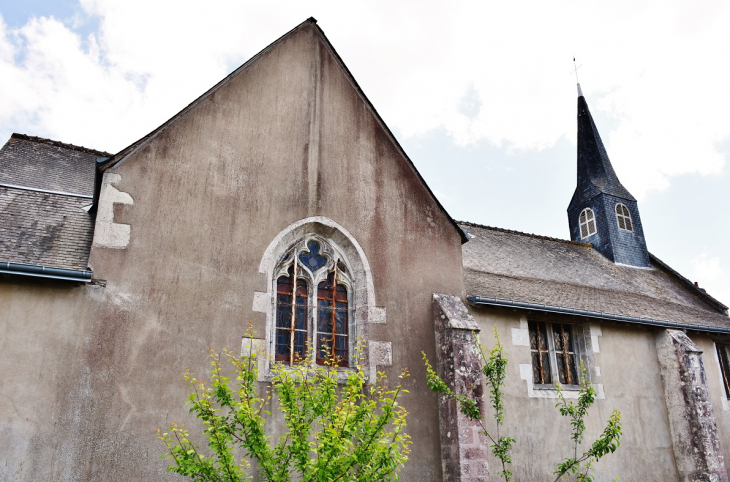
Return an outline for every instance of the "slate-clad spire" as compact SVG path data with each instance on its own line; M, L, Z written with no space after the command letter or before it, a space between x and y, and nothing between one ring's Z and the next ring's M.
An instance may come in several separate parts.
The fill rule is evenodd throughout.
M578 182L576 196L581 191L587 191L595 195L601 192L630 200L635 200L632 196L619 181L612 166L588 107L579 84L578 85L578 127L577 146Z
M568 209L571 239L592 243L597 250L616 263L642 267L650 266L649 257L644 238L636 200L620 182L612 166L579 84L578 85L578 104L577 173L577 186Z

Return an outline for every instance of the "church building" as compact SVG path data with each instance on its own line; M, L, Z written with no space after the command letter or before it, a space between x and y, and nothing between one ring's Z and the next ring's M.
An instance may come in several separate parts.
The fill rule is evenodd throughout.
M201 375L209 373L208 349L264 350L259 383L268 384L272 366L306 354L308 340L318 340L312 348L338 356L341 373L351 370L357 341L366 343L364 366L370 380L381 370L393 381L407 366L405 405L413 450L401 476L403 481L495 481L500 468L479 428L459 412L453 401L429 391L421 352L425 352L444 380L458 393L477 394L490 424L489 400L482 390L477 342L491 348L498 333L508 355L503 434L515 439L512 470L517 481L553 481L556 464L572 454L570 421L556 410L559 383L567 399L577 399L582 366L598 397L586 421L586 442L597 439L613 410L620 410L623 433L619 449L595 465L596 481L728 481L725 456L730 454L730 325L727 307L650 253L637 201L620 182L578 85L577 186L567 210L570 239L556 239L451 219L313 18L276 40L155 130L115 154L14 133L0 152L0 481L123 481L182 480L167 472L156 430L176 421L194 427L198 422L183 404L188 393L183 366Z

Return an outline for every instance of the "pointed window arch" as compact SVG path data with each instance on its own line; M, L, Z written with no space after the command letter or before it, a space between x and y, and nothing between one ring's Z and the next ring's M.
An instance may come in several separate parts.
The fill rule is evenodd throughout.
M631 217L629 209L623 203L619 203L615 205L616 218L617 216L618 227L623 230L633 232L633 229Z
M294 243L281 258L276 268L276 292L274 337L275 361L291 364L304 361L308 357L307 348L315 349L314 358L317 364L324 364L333 358L337 366L348 367L350 361L351 341L350 337L352 314L351 301L353 290L353 281L344 256L323 237L316 235L308 235Z
M581 235L581 238L584 239L597 233L594 211L590 208L585 208L580 214L579 219L579 223Z

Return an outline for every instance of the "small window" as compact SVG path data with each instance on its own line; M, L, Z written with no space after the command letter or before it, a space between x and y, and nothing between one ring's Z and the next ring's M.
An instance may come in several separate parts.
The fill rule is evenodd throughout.
M573 326L569 324L528 321L532 359L533 383L537 385L552 385L558 382L562 385L580 385L580 380L578 372L579 360L575 350L575 343L573 331ZM557 378L552 374L557 374Z
M581 234L581 238L585 239L586 238L593 235L597 233L595 218L593 210L589 208L585 208L580 214L579 223Z
M730 346L717 344L716 346L717 350L718 359L720 364L721 373L725 391L726 398L730 400L730 357L728 353Z
M618 203L615 208L618 225L620 229L633 232L633 228L630 213L627 207L624 204Z

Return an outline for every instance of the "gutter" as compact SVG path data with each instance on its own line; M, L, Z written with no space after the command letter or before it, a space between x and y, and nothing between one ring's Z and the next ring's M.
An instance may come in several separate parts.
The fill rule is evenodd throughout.
M0 262L0 273L44 278L55 279L87 283L91 281L93 271L87 270L82 271L21 264L6 262Z
M626 316L571 308L500 299L475 296L470 296L466 298L472 305L479 306L490 306L531 310L549 313L555 313L596 319L629 323L648 326L705 332L715 333L730 334L730 326L726 328L707 326L692 325L648 318Z

